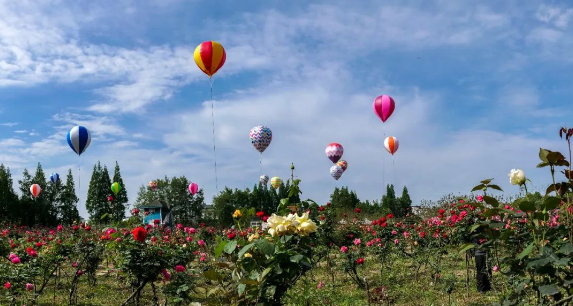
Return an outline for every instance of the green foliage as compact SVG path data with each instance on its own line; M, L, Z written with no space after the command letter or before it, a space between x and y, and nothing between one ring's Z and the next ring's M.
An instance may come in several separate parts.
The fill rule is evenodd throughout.
M117 160L114 171L114 175L112 181L117 183L121 186L120 191L116 194L112 194L113 200L110 204L111 206L111 215L113 221L118 222L125 218L125 212L128 201L127 191L124 184L121 176L120 167Z

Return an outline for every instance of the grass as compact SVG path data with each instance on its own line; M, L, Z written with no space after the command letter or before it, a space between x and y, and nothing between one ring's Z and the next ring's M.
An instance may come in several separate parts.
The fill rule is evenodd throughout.
M465 284L466 275L465 258L454 253L445 255L440 272L440 276L434 279L428 265L423 265L416 274L417 267L411 260L395 257L382 264L374 258L367 258L366 263L359 268L360 276L366 278L371 294L374 295L375 288L385 287L383 301L378 303L372 302L370 305L469 305L467 306L488 305L498 300L500 292L496 287L498 275L494 275L492 281L493 291L483 294L476 291L475 274L475 264L470 260L470 278L469 295L467 295ZM312 270L289 291L285 301L285 305L326 305L347 306L369 305L368 300L366 291L356 286L341 267L329 268L323 264ZM132 292L128 284L116 274L106 274L103 266L95 286L89 286L86 278L82 277L78 287L77 305L88 306L112 306L120 305ZM53 305L68 305L69 283L59 283L54 297L54 283L50 282L38 301L38 305L44 306ZM153 295L150 285L142 292L141 305L153 305ZM161 306L165 298L161 293L162 282L156 282ZM446 293L447 286L454 288L450 296ZM316 288L320 280L325 284L323 288Z

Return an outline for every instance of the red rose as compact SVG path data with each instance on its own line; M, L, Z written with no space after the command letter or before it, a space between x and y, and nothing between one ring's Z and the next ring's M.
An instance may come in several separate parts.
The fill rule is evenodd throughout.
M320 218L320 220L325 220L325 216L323 215L321 215Z
M270 216L263 216L262 219L264 222L268 222L267 221L269 217Z
M445 211L444 209L439 209L439 211L438 211L440 215L442 215L446 212Z
M319 209L319 211L323 211L326 209L322 206L320 206Z
M364 262L364 258L360 258L356 260L356 264L359 265L363 264Z
M237 235L233 232L229 233L228 232L227 236L229 240L231 240L235 238L236 236Z
M355 212L358 213L362 212L361 211L361 209L357 207L356 209L355 207Z
M155 226L156 225L160 223L160 220L159 219L155 219L154 222Z
M331 203L329 202L327 202L327 206L331 206Z
M133 229L133 232L132 230L134 240L141 242L145 242L145 238L146 239L148 234L145 228L144 228L140 226Z
M264 211L260 211L256 213L256 216L260 218L264 217L265 215Z
M388 220L389 219L393 218L393 214L391 213L387 215Z

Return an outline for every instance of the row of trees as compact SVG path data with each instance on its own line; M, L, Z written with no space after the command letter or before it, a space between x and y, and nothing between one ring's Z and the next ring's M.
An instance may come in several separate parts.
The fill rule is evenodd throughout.
M124 219L127 207L128 199L127 192L121 176L119 164L116 161L113 178L110 177L107 167L99 162L94 166L89 186L86 202L86 208L90 216L91 221L100 223L117 222ZM117 195L111 192L111 188L112 182L118 182L121 188Z
M196 224L201 221L203 211L205 207L203 190L199 190L194 196L188 190L188 186L191 182L184 176L178 177L159 179L155 180L158 187L154 190L146 186L141 186L138 192L137 198L134 204L135 207L140 207L158 201L164 201L170 206L174 222L188 225L192 224Z
M79 221L80 217L77 208L78 197L76 196L74 180L71 169L68 172L65 183L61 181L53 183L47 179L40 163L38 163L34 176L29 173L27 169L24 169L22 179L18 181L21 196L16 195L13 185L13 181L10 169L2 164L0 167L0 218L10 222L29 226L38 225L43 225L52 226L58 224L70 224L75 221ZM33 198L30 192L30 188L33 184L37 184L41 186L42 191L37 198Z
M411 207L412 201L409 195L407 187L404 186L401 197L397 197L393 185L387 185L386 193L383 195L381 201L375 200L371 202L367 200L363 202L359 199L355 191L349 190L348 187L336 188L331 196L330 201L332 207L340 216L353 210L356 208L361 208L362 213L373 217L382 216L391 213L398 217L403 217L410 211Z

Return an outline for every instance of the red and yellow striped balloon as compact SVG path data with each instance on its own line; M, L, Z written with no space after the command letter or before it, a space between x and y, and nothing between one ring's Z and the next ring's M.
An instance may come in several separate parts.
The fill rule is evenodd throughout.
M195 50L194 55L194 59L198 67L206 74L211 78L224 64L226 60L226 55L225 51L223 47L220 43L213 41L207 41L200 44Z
M399 142L397 138L392 136L390 136L385 139L384 144L387 151L393 155L398 150L399 146Z

